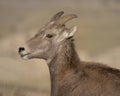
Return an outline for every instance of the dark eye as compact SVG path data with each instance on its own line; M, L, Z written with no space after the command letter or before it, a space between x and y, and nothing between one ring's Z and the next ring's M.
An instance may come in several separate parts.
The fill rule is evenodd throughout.
M51 34L47 34L46 37L51 38L54 36Z

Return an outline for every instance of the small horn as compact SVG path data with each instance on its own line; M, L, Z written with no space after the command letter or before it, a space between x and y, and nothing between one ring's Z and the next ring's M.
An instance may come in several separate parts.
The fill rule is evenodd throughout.
M73 14L68 14L70 15L66 15L62 17L55 22L57 26L58 25L62 25L68 21L74 18L77 18L77 15Z
M64 11L61 11L57 13L52 17L51 21L55 21L59 19L64 13Z

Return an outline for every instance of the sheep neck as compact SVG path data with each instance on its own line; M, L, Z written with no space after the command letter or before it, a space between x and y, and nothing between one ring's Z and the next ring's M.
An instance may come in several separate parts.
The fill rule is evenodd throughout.
M67 40L69 41L64 42L61 47L60 51L56 55L50 63L49 66L50 75L51 83L51 96L58 96L57 94L59 90L59 81L63 79L64 79L65 74L67 74L67 71L77 71L79 67L80 61L80 59L79 59L77 54L75 50L73 42L71 40Z

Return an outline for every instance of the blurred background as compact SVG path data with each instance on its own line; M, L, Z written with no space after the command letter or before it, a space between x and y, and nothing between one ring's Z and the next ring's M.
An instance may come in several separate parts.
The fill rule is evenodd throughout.
M79 18L69 21L67 24L68 27L75 25L79 26L78 27L78 31L75 35L75 42L76 48L82 60L91 61L101 62L113 67L120 69L120 0L50 0L0 0L0 96L49 96L50 92L50 83L49 74L48 70L47 65L44 60L40 60L36 59L32 60L28 60L26 61L21 59L18 54L18 49L24 42L37 33L39 29L47 23L54 14L62 10L67 14L77 14Z

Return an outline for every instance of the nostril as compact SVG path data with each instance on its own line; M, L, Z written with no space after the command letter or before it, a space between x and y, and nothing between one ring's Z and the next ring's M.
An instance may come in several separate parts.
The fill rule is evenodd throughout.
M19 52L24 51L26 49L24 47L20 47L19 50Z

